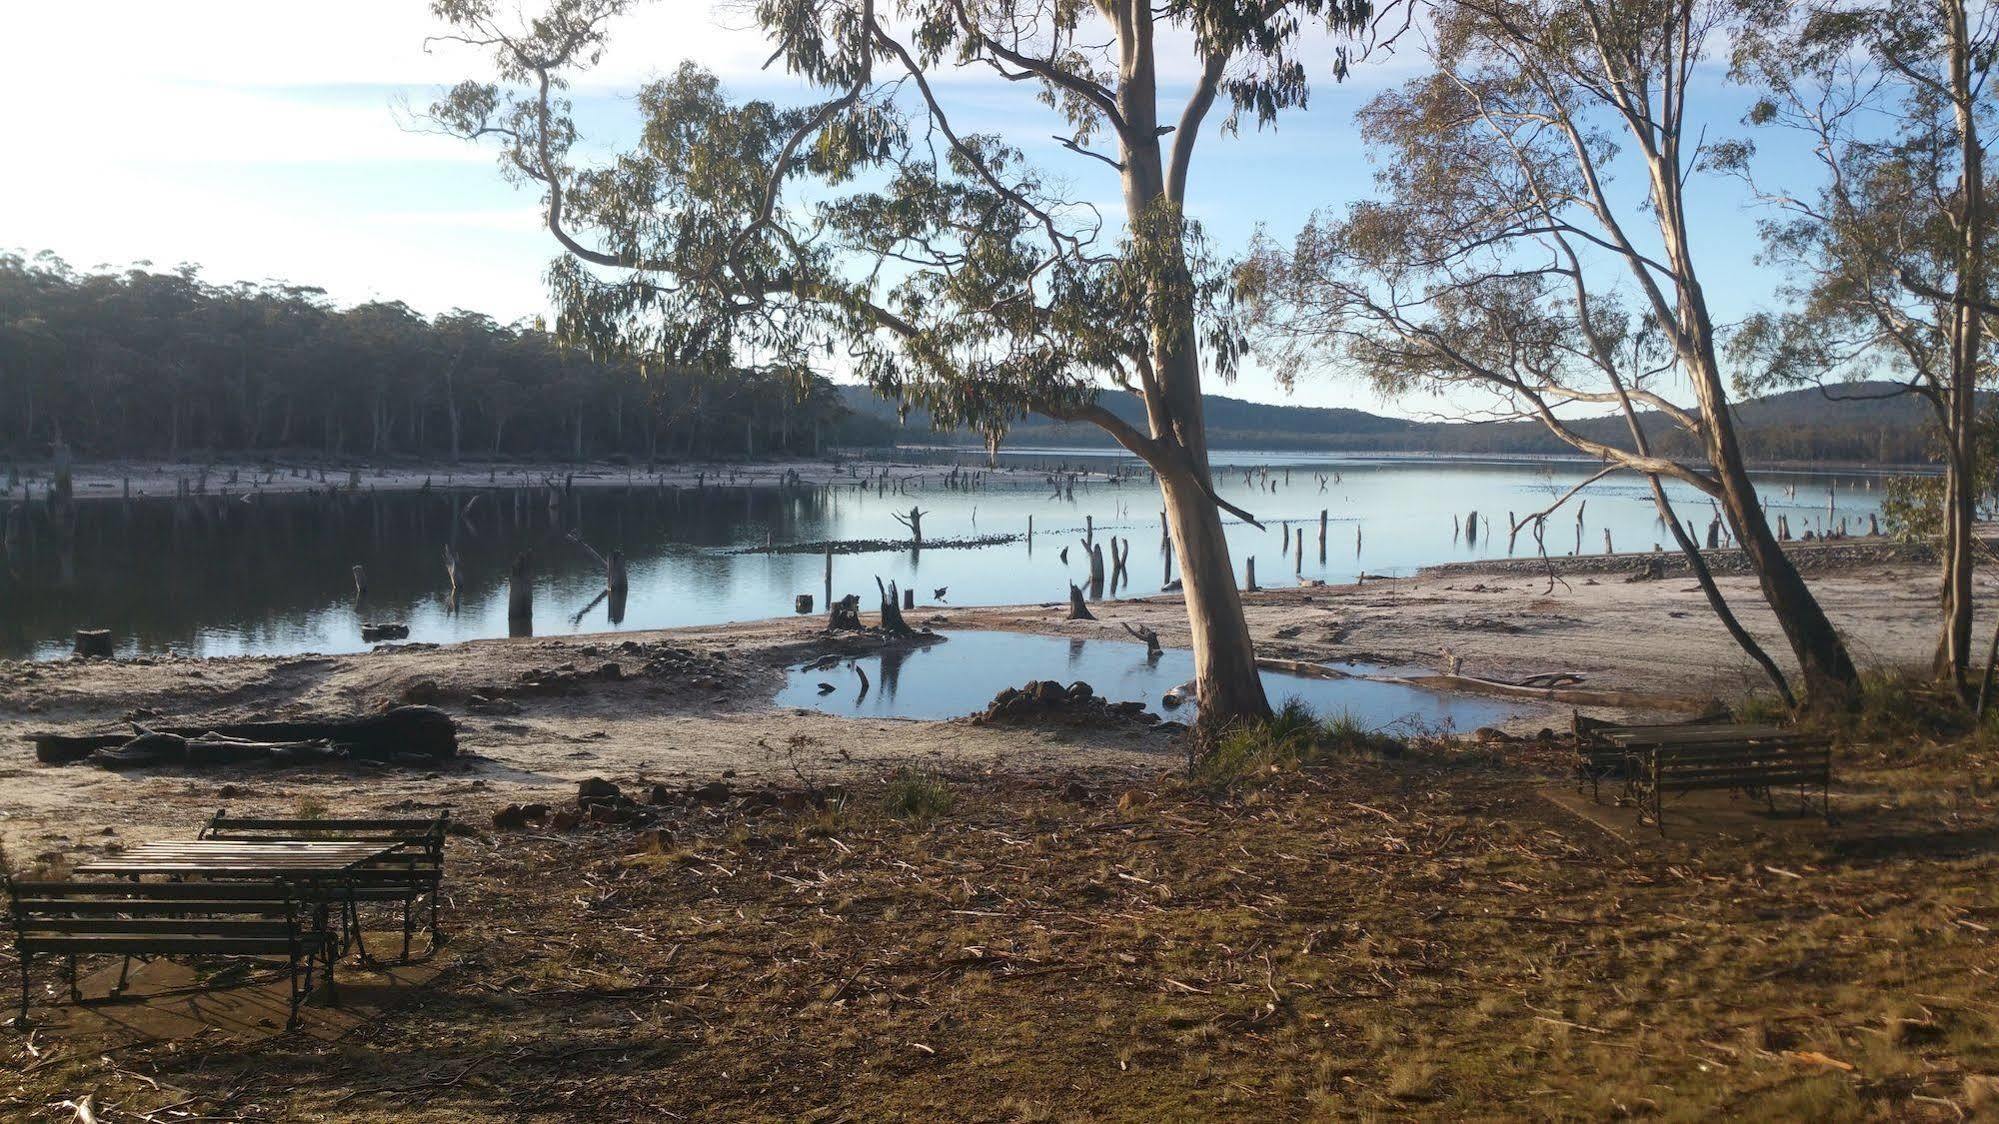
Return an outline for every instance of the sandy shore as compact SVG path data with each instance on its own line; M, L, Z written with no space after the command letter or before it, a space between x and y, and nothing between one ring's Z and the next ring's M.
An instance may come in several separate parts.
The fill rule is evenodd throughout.
M488 641L332 657L0 663L0 837L18 859L85 854L127 840L188 832L199 816L222 804L282 811L307 798L333 808L453 807L479 821L498 803L555 796L586 776L606 776L624 783L790 775L795 766L826 776L914 761L977 771L1170 770L1180 761L1172 738L1133 730L986 729L961 723L854 719L770 706L785 669L823 648L816 618L791 618L667 632ZM1455 569L1411 579L1251 594L1247 607L1261 655L1301 660L1361 660L1430 670L1451 651L1465 674L1509 680L1540 672L1575 671L1590 688L1729 700L1761 687L1758 675L1711 617L1698 590L1683 578L1630 584L1610 574L1551 584L1545 575ZM432 772L360 767L326 770L112 773L89 767L40 767L22 736L37 730L113 730L135 717L159 715L200 721L349 713L410 699L433 699L460 719L463 759ZM1927 567L1886 565L1817 574L1812 584L1864 665L1901 667L1926 661L1934 638L1934 576ZM1188 643L1184 612L1172 596L1103 604L1096 622L1068 622L1059 605L919 611L915 621L935 627L1008 629L1075 637L1126 639L1122 623L1151 625L1169 647ZM1778 653L1782 642L1747 578L1725 577L1722 584L1750 627ZM525 680L618 661L626 674L618 681L583 680L546 693L522 688ZM1567 725L1569 706L1548 703L1508 725L1515 733ZM517 714L472 713L466 702L472 694L510 696Z
M357 459L286 456L225 458L214 461L122 461L77 463L70 474L77 499L175 496L183 488L197 494L283 494L343 488L402 491L433 487L539 487L551 481L578 487L744 485L793 483L811 486L854 482L886 472L892 480L949 471L949 463L980 464L980 471L1039 483L1040 470L1017 467L984 468L977 449L964 449L955 456L940 450L937 462L882 456L778 460L615 465L606 463L490 461L469 458L455 465L439 462L399 464L365 463ZM52 466L42 463L24 466L12 495L45 499L52 481ZM1080 462L1106 468L1116 463L1104 457Z

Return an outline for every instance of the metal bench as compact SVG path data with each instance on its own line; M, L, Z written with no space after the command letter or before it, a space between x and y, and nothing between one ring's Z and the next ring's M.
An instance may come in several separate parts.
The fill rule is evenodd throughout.
M1797 785L1801 807L1809 809L1811 789L1817 788L1822 815L1830 822L1830 737L1798 734L1786 738L1720 741L1701 741L1656 745L1638 749L1640 768L1634 793L1663 835L1663 802L1665 794L1705 790L1734 790L1762 800L1775 812L1774 789Z
M27 1025L31 993L30 971L33 960L41 954L66 957L71 998L86 1003L78 982L78 957L88 955L117 955L125 958L110 997L117 997L127 985L132 960L169 956L225 956L284 960L290 980L288 1029L296 1025L301 1004L314 989L316 976L323 967L325 984L331 988L339 936L329 928L327 904L308 900L287 883L238 881L148 883L68 881L17 881L9 877L10 919L15 935L21 978L20 1025Z
M401 959L408 961L417 924L416 909L419 900L426 905L429 946L422 954L431 955L442 943L439 902L444 870L444 847L448 826L448 812L428 818L317 818L229 817L225 809L217 811L199 833L198 839L267 842L314 840L393 844L393 850L350 871L346 877L346 894L351 903L388 903L401 905L402 944ZM345 935L345 942L359 942L358 930Z

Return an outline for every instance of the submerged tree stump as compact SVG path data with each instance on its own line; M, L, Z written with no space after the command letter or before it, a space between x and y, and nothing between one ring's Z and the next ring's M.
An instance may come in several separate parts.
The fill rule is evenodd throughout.
M73 632L73 653L76 658L100 658L109 659L114 657L114 644L111 632L106 629L84 629Z
M1126 632L1146 644L1148 662L1156 662L1163 656L1163 650L1157 632L1148 626L1141 625L1135 627L1128 622L1122 624Z
M516 555L509 569L508 588L508 615L510 636L532 635L533 599L533 580L531 566L531 552L524 551Z

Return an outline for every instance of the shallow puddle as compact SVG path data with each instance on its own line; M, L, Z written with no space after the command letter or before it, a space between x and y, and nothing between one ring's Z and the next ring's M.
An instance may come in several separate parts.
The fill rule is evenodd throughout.
M1184 721L1194 717L1191 703L1170 711L1161 705L1162 695L1192 679L1194 661L1189 651L1169 649L1151 663L1142 644L1121 641L1073 639L998 631L945 632L948 641L922 649L863 657L815 672L792 668L775 704L848 716L940 720L982 711L1000 690L1048 678L1066 684L1081 680L1110 701L1136 701L1162 716ZM1493 700L1367 679L1322 680L1266 670L1262 676L1273 705L1295 697L1324 717L1345 713L1372 729L1390 732L1465 731L1499 723L1528 711L1524 707ZM852 663L867 675L869 688L863 693ZM1350 664L1341 670L1368 674L1373 668Z

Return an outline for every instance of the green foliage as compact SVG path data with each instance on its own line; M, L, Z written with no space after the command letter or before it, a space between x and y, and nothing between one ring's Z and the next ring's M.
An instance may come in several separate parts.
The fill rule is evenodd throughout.
M1180 365L1193 345L1220 376L1231 377L1244 349L1225 266L1181 209L1178 181L1166 183L1163 134L1126 123L1134 104L1170 120L1150 77L1120 67L1120 36L1168 43L1176 32L1226 65L1207 79L1232 131L1247 117L1261 128L1308 98L1303 32L1315 25L1343 36L1363 29L1373 12L1367 0L1292 0L1279 18L1237 0L1186 0L1138 9L1133 27L1115 28L1090 4L857 3L846 0L759 0L748 12L770 40L772 61L817 89L823 100L799 106L727 98L715 76L691 64L640 89L641 141L603 164L579 168L570 161L577 128L561 90L597 59L631 0L554 0L521 20L487 0L436 0L452 39L490 50L494 80L463 82L430 110L444 131L499 147L503 174L546 191L548 223L569 254L549 272L562 337L717 368L749 352L798 371L835 354L876 389L948 429L970 429L992 440L1029 411L1067 419L1088 415L1099 386L1162 380L1162 356ZM1056 177L1041 174L1007 137L957 129L941 74L987 65L1020 77L1073 127L1070 146L1127 174L1151 168L1150 186L1128 197L1121 231ZM1349 51L1334 44L1334 74L1344 75ZM1098 140L1118 158L1084 147Z
M317 289L281 284L223 286L203 281L196 272L76 272L57 258L0 257L0 448L44 453L59 436L84 456L177 455L197 451L313 450L331 454L438 456L451 454L661 457L813 451L815 434L837 440L845 408L830 381L791 370L742 371L665 365L614 347L574 347L533 323L502 325L483 315L458 309L427 322L399 302L336 307Z
M1902 541L1930 541L1942 534L1943 526L1944 479L1935 475L1902 475L1889 478L1885 483L1881 511L1884 531Z
M1369 728L1346 711L1322 720L1297 698L1290 698L1268 720L1234 723L1213 736L1212 744L1191 762L1190 779L1196 786L1220 791L1235 788L1270 774L1346 756L1393 756L1404 748L1399 740Z
M882 809L892 817L922 822L947 814L955 807L956 797L947 782L935 773L914 767L904 766L896 770L889 779L882 793Z

